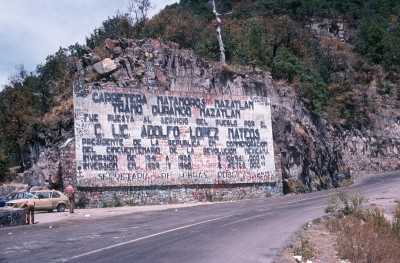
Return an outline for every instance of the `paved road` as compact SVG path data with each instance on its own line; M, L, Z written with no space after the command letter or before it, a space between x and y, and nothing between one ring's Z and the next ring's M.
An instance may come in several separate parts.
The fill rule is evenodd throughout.
M273 258L284 246L291 235L300 227L313 219L323 215L323 209L326 205L326 197L331 195L330 190L308 194L259 200L251 200L184 207L175 206L170 209L147 211L143 207L141 211L117 213L113 216L97 217L82 213L81 216L64 216L63 220L24 226L0 229L0 262L152 262L192 262L196 263L231 262L272 262ZM387 174L383 176L363 178L350 188L351 191L361 192L367 197L383 192L390 187L400 189L400 172Z

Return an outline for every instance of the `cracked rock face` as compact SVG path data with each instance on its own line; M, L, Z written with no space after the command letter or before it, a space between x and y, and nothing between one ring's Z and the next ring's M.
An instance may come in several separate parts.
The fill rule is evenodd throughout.
M76 81L77 85L99 82L103 83L112 82L123 88L131 89L191 92L199 95L209 93L264 96L270 98L272 115L276 167L282 178L287 191L305 192L338 186L342 180L354 175L382 170L400 169L398 160L400 151L399 122L390 124L391 120L381 119L379 125L384 125L391 131L383 133L378 130L364 131L346 131L336 128L323 119L313 118L298 98L292 87L273 81L270 75L261 71L248 68L235 68L212 63L204 60L186 50L180 50L176 43L163 43L157 40L142 40L122 39L117 41L108 39L105 44L111 57L100 60L100 56L89 49L83 60L77 64L78 71ZM31 141L35 148L34 155L29 158L35 167L40 164L44 167L54 167L55 162L60 161L60 174L64 183L74 180L75 167L74 142L69 143L65 148L58 148L70 138L73 138L73 125L60 127L62 132L48 134L38 141ZM58 180L51 172L47 172L43 177ZM44 184L36 172L37 184ZM72 116L70 116L69 123L73 122Z

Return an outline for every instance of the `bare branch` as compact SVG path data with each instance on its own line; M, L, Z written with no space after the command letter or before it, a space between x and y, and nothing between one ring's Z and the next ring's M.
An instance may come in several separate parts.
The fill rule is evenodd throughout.
M128 11L131 17L131 21L130 21L132 25L135 25L144 21L147 20L147 15L149 10L155 7L151 4L150 0L130 0L128 4Z

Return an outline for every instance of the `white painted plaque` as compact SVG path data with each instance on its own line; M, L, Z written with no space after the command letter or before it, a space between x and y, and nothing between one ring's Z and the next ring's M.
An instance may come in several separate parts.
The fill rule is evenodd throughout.
M122 89L112 85L90 85L74 87L74 103L77 175L79 186L138 186L161 185L265 183L276 181L274 160L270 105L266 97L207 94L199 94L179 92L144 92L140 90Z

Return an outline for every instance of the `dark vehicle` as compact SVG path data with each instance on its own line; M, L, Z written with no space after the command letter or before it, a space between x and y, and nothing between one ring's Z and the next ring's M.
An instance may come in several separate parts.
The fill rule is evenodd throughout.
M4 207L6 203L7 202L13 200L22 199L27 197L28 192L13 192L8 195L0 199L0 207Z

